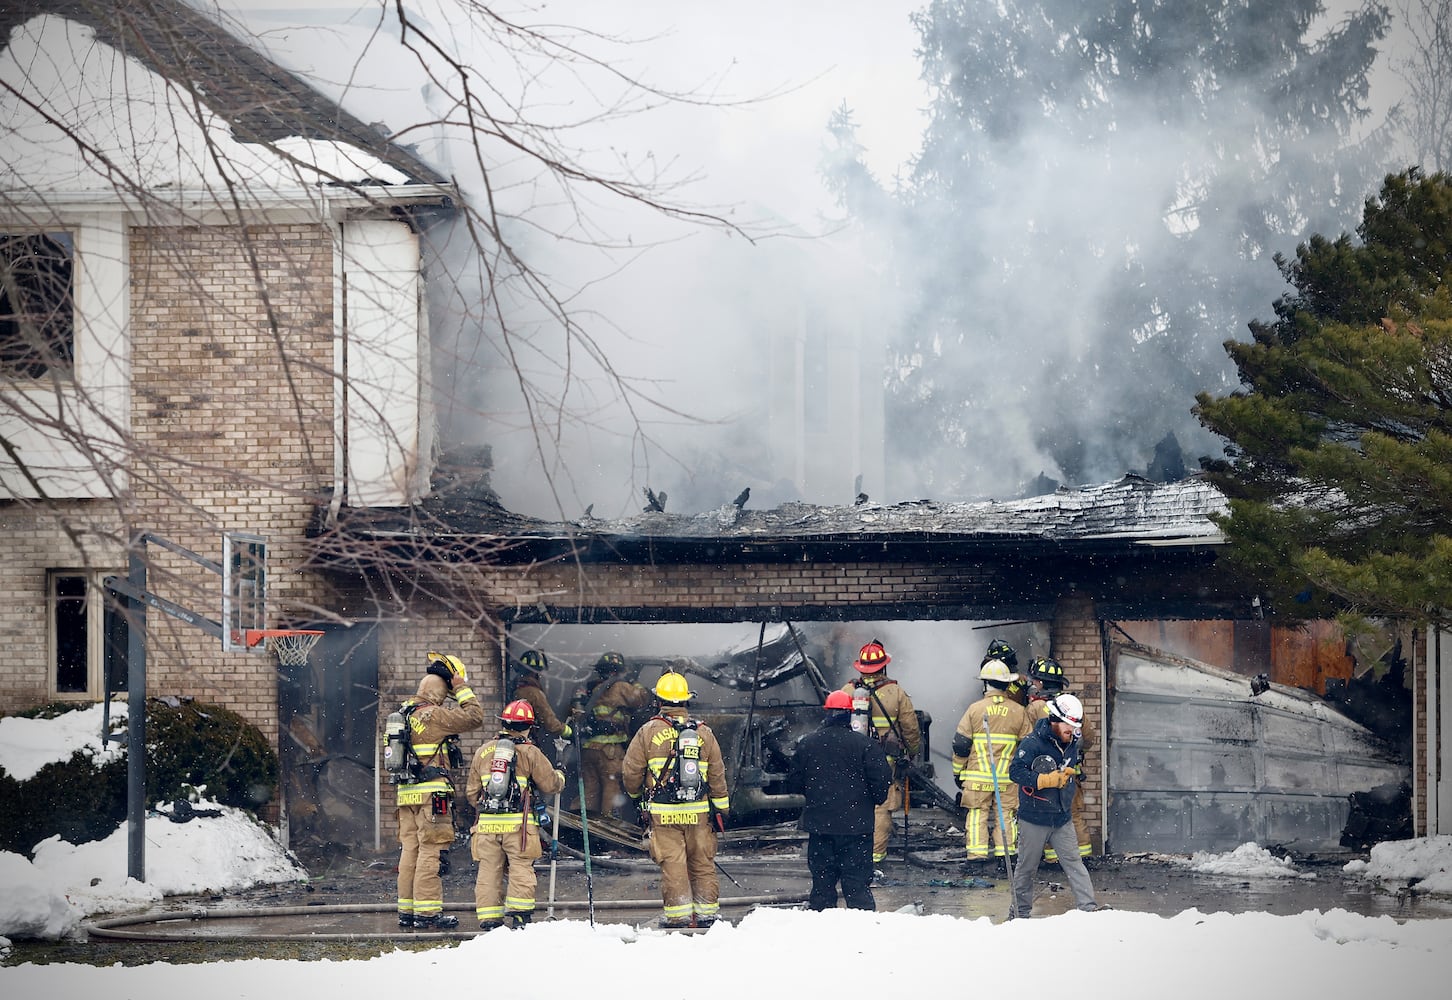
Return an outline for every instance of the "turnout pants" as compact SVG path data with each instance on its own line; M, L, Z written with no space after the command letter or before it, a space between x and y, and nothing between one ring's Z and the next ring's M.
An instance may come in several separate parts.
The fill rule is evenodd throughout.
M836 907L838 900L837 885L840 881L847 908L875 910L875 900L869 886L872 876L871 851L872 837L868 834L828 834L810 833L807 847L807 862L813 880L807 907L815 911Z
M663 824L653 819L650 838L650 857L660 866L664 921L668 924L677 926L714 921L719 913L719 881L714 864L718 837L704 814L700 821L690 824Z
M1034 882L1046 844L1051 845L1058 853L1061 865L1078 908L1091 910L1095 905L1094 891L1087 869L1078 854L1075 833L1072 823L1068 822L1052 827L1019 821L1019 865L1014 869L1012 888L1018 917L1025 918L1031 915L1034 893Z
M874 807L874 830L872 844L872 860L875 864L887 858L889 844L893 831L892 813L902 808L904 803L903 784L901 780L894 780L890 787L885 802Z
M1003 801L1003 820L1004 832L1000 830L998 808L993 791L964 787L960 800L967 809L965 842L967 861L988 860L990 840L993 845L992 856L1001 858L1017 851L1017 789L1010 784L1006 790L1011 794L1014 805L1010 806L1009 801Z
M532 862L543 854L538 829L530 824L522 847L520 829L502 833L475 833L471 841L471 855L478 863L475 891L476 917L480 925L501 923L507 914L528 914L534 912L537 881Z
M588 814L617 815L626 800L622 782L623 759L625 752L624 745L612 743L585 746L581 752L580 766L584 784L585 807Z
M434 816L428 803L422 805L397 807L397 816L401 849L397 883L398 913L424 917L440 914L443 909L443 891L439 868L440 853L452 843L454 836L452 815Z

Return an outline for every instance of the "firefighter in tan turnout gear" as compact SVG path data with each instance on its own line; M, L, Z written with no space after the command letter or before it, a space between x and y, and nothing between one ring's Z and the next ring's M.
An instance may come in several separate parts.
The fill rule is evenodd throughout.
M841 688L853 698L852 729L878 739L894 769L894 778L885 801L874 809L873 860L876 864L887 857L892 830L892 812L904 808L910 790L907 786L907 776L900 762L918 755L921 740L918 719L910 697L895 680L888 677L885 668L892 660L881 643L874 639L861 648L853 667L863 676Z
M719 913L719 881L715 868L718 829L723 829L729 798L723 758L717 739L707 724L689 718L687 705L692 696L684 675L666 671L655 686L660 711L637 732L625 753L623 777L626 793L642 807L642 813L649 821L650 857L661 867L662 925L670 927L710 926Z
M966 809L966 864L970 870L985 871L989 865L989 844L992 840L994 858L1005 859L1017 852L1017 791L1009 778L1009 767L1020 740L1032 732L1033 724L1025 708L1012 698L1009 689L1020 677L1000 660L989 660L979 669L985 696L969 706L959 722L953 740L952 774L961 789L960 802Z
M533 649L524 651L519 658L516 670L516 680L510 696L510 701L521 700L528 702L534 713L536 731L552 738L567 740L571 739L573 732L569 723L558 718L553 710L542 684L543 675L548 669L548 660L544 653ZM558 762L558 755L546 740L538 746L553 765Z
M581 709L582 743L580 766L584 784L585 807L588 813L618 815L624 803L625 794L621 785L621 769L625 746L630 740L631 709L647 707L651 700L650 692L625 678L626 662L619 652L605 652L595 664L596 678L585 693Z
M477 751L468 776L467 793L478 807L478 820L472 832L471 853L478 866L475 890L476 916L481 930L490 930L506 924L518 928L528 923L535 908L536 877L532 862L542 854L538 813L543 800L563 790L564 776L529 739L536 717L530 703L520 699L507 704L500 715L501 731Z
M481 727L486 713L469 686L465 666L456 656L429 652L427 669L414 697L405 701L399 711L388 716L385 765L397 788L397 821L401 847L397 885L398 925L426 929L456 927L458 918L443 913L443 894L439 855L454 841L453 812L454 791L448 768L463 764L454 736Z

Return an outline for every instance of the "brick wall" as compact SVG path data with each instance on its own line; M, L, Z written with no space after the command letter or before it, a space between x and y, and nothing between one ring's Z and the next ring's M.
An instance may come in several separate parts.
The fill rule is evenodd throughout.
M320 493L333 479L333 250L329 230L318 226L139 228L131 232L132 427L138 453L132 480L131 515L136 524L209 558L220 559L222 532L244 531L269 537L268 611L271 624L320 600L319 582L300 573L303 532ZM222 653L215 637L152 610L148 630L148 691L223 702L259 726L275 743L277 736L277 683L270 656ZM150 553L160 570L149 581L152 590L214 619L220 615L220 579L183 558L152 546Z
M521 605L568 609L582 606L642 607L684 610L712 608L756 608L799 605L842 606L870 603L956 604L983 601L992 594L993 571L986 566L885 562L863 562L838 565L814 563L747 563L652 566L589 565L584 567L553 565L529 568L503 567L484 573L480 582L494 607L510 608Z
M1085 712L1085 731L1090 741L1084 760L1085 772L1083 777L1084 809L1096 853L1103 853L1104 778L1103 767L1105 739L1107 732L1105 712L1105 675L1100 627L1095 615L1094 601L1086 596L1072 595L1059 599L1051 627L1051 654L1063 667L1071 689L1083 701Z
M47 569L114 571L124 568L124 547L118 540L119 517L109 504L78 501L43 506L14 503L0 504L0 537L5 539L4 558L0 560L0 649L5 650L0 665L0 705L10 708L34 706L52 700L48 694Z
M125 570L124 540L136 531L150 531L210 559L220 560L223 531L255 532L269 537L269 614L273 621L326 602L321 580L300 572L304 528L333 469L333 252L330 231L320 226L133 228L129 233L131 408L130 493L119 500L0 506L6 553L0 571L0 633L7 651L0 672L0 709L11 711L47 701L46 568ZM276 676L270 656L222 653L217 639L156 609L148 609L148 695L188 696L228 705L257 725L275 744L278 733ZM220 619L220 578L185 558L151 544L150 590L204 617Z

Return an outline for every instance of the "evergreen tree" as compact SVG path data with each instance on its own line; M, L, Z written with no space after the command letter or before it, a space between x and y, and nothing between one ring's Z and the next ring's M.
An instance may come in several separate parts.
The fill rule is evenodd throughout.
M889 358L889 434L898 468L888 478L940 497L1011 495L1041 468L1071 482L1106 480L1144 466L1156 442L1172 431L1198 453L1212 445L1188 412L1194 391L1233 385L1220 344L1235 332L1246 313L1275 295L1274 276L1262 261L1309 231L1354 225L1360 197L1386 169L1368 146L1349 143L1352 128L1365 114L1368 75L1388 14L1377 4L1313 37L1320 0L933 0L914 19L922 38L923 75L934 95L922 150L897 196L900 219L882 231L916 297ZM862 173L848 174L840 165L837 190L848 207L868 204ZM846 147L838 114L838 149Z
M1414 170L1387 178L1377 199L1367 201L1357 239L1313 237L1298 248L1293 261L1277 256L1277 266L1293 290L1274 303L1274 321L1250 323L1252 341L1224 345L1240 374L1242 390L1226 396L1199 395L1196 412L1203 425L1228 441L1227 459L1203 462L1211 479L1231 497L1231 513L1222 520L1234 560L1268 588L1278 614L1311 618L1342 609L1419 621L1452 622L1452 294L1452 179L1443 173L1426 178Z

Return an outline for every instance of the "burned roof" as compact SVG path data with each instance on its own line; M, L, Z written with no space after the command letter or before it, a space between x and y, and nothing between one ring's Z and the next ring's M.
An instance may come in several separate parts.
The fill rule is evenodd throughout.
M204 13L179 0L151 0L143 4L96 0L16 0L0 9L0 45L8 44L11 29L35 16L50 14L91 27L98 40L141 62L154 72L192 90L198 99L231 124L235 137L242 142L274 142L291 137L343 143L368 152L405 175L410 183L446 185L450 182L408 148L390 141L383 131L358 119L294 74L278 65Z
M436 543L469 540L519 543L538 556L543 547L569 548L574 555L587 555L590 548L605 548L618 555L647 544L657 558L673 548L698 551L707 546L761 551L774 546L880 545L884 543L955 542L985 547L1028 542L1073 544L1079 546L1219 546L1223 538L1209 516L1228 511L1224 494L1197 478L1162 485L1131 474L1115 482L1075 488L1018 500L946 503L923 500L890 504L869 503L848 507L788 503L769 510L740 509L733 503L695 515L652 511L613 521L586 516L574 521L552 522L518 515L505 509L486 486L475 492L456 488L444 490L408 509L344 509L337 527L346 535Z

